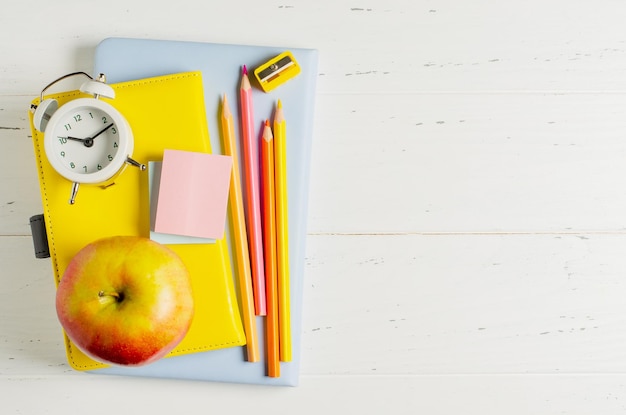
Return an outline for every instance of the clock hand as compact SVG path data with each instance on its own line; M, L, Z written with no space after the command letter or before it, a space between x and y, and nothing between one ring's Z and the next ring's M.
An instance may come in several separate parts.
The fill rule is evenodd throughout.
M110 123L112 124L109 124L104 128L98 132L90 138L91 140L95 139L95 138L103 133L114 125L114 123Z
M83 143L87 141L87 139L78 138L69 136L65 137L59 137L61 138L65 138L69 140L73 140L76 141L83 142Z

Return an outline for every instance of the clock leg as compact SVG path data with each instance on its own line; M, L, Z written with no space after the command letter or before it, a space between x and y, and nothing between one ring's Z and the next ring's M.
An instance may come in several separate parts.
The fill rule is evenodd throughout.
M137 167L142 171L146 170L146 165L138 162L129 157L127 157L126 163L127 163L135 167Z
M73 205L75 203L75 199L78 192L79 186L80 185L78 182L74 182L72 186L70 198L68 203Z

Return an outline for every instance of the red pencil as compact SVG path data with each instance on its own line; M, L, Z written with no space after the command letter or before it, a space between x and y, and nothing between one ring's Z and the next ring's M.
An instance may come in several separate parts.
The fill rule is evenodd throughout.
M252 90L248 76L247 69L244 64L242 74L240 90L240 109L245 180L246 188L247 224L255 305L256 315L266 315L266 296L261 225L258 159L259 155L257 142L255 136L252 95Z
M274 172L274 148L273 137L269 122L266 121L261 142L261 149L263 201L263 231L264 253L267 295L267 307L266 334L268 369L268 377L280 377L280 371L278 313L277 260L275 193Z

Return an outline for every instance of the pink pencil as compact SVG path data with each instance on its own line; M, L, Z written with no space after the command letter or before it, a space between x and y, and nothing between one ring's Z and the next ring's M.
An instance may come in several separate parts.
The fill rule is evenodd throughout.
M242 134L242 141L246 195L246 206L248 234L255 307L257 315L266 315L266 294L264 268L260 206L259 171L258 161L259 157L258 146L255 134L252 97L252 91L246 66L244 64L242 72L240 91L240 111Z

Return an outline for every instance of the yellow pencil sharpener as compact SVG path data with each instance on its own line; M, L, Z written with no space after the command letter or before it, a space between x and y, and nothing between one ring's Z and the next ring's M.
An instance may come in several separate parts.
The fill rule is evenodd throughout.
M268 61L255 69L254 74L262 90L268 92L283 84L296 76L300 73L300 67L290 51L286 51Z

